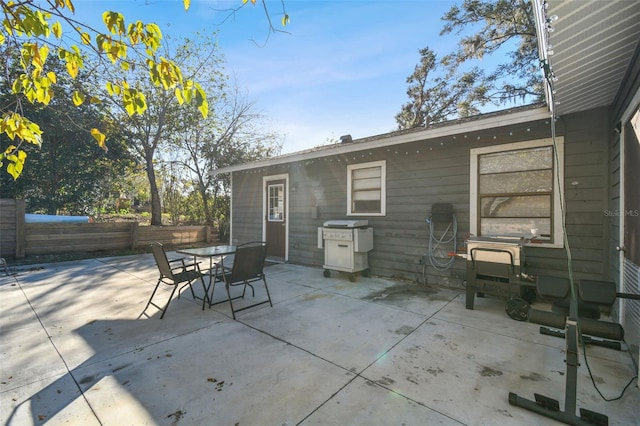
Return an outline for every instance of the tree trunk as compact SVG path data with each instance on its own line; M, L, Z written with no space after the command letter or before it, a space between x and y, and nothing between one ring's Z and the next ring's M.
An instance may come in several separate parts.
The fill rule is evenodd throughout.
M155 176L155 171L153 167L153 158L146 158L146 171L150 186L151 204L151 225L159 226L162 225L162 214L161 201L158 187Z
M212 212L212 208L209 195L208 195L206 186L201 177L199 175L198 180L198 191L202 199L203 207L203 211L206 224L213 226L214 224Z

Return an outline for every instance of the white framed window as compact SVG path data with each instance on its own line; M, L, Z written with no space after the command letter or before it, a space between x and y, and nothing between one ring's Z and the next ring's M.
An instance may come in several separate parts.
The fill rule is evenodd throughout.
M386 161L380 161L357 164L347 166L347 215L354 216L384 216L386 213Z
M535 237L543 247L562 247L562 213L558 182L563 182L564 137L557 137L555 148L552 139L545 139L472 149L470 153L470 233L477 236L508 237Z

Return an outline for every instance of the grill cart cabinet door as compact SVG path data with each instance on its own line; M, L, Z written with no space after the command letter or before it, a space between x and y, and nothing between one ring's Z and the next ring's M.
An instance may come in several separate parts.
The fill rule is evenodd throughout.
M353 241L335 240L325 240L326 247L325 250L325 267L331 269L347 271L351 271L353 263Z

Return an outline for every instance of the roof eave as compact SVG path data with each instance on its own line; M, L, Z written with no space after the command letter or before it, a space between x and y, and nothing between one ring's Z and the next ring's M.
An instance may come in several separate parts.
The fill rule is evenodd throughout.
M508 113L488 114L486 118L467 120L458 120L448 125L437 126L417 131L405 133L398 132L355 140L350 143L329 145L318 148L292 153L251 163L236 165L218 169L211 172L212 176L220 174L266 167L335 155L347 154L365 149L379 148L448 136L464 133L480 131L503 126L512 125L546 119L550 118L549 111L546 107L540 107L520 110Z

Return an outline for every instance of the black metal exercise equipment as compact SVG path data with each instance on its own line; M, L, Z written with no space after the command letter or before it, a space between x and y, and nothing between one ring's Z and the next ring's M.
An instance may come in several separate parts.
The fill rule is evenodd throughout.
M519 320L526 320L528 304L535 300L535 284L524 271L525 255L524 246L531 240L523 239L511 239L488 237L475 237L467 239L466 309L474 309L475 296L483 297L485 293L508 299L505 309L507 313L511 318Z
M578 344L581 339L584 344L594 344L619 349L619 341L623 340L624 332L620 324L602 321L592 318L579 318L579 304L599 309L599 305L612 306L616 298L623 298L640 300L640 295L616 292L615 283L602 281L582 280L579 287L580 302L575 287L571 289L572 283L566 278L538 276L537 289L540 296L556 299L568 300L568 316L557 312L546 312L533 309L529 310L529 320L565 331L553 330L542 326L539 332L566 338L566 374L564 410L560 410L559 400L534 393L535 401L524 398L512 392L509 393L509 403L570 425L608 425L608 416L580 407L580 416L576 416L577 402L577 372L579 364Z

